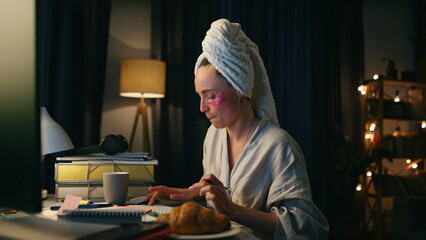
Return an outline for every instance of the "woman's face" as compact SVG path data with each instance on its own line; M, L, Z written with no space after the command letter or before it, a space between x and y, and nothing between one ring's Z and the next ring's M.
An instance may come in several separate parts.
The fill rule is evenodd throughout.
M224 128L232 125L239 115L240 115L241 109L240 99L242 95L237 92L226 80L217 75L215 68L211 65L198 67L194 82L196 91L200 97L200 111L203 112L213 125L217 128Z

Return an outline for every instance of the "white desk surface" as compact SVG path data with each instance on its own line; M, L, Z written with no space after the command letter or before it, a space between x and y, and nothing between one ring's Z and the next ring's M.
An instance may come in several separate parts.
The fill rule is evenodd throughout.
M57 216L56 215L57 211L54 211L50 210L51 205L52 206L60 205L63 203L55 201L55 197L54 194L49 194L49 195L47 200L43 200L42 205L42 211L34 215L38 216L43 217L55 220L57 220ZM254 236L249 229L243 226L239 226L241 227L241 232L236 235L232 237L226 239L237 240L254 240L259 239Z

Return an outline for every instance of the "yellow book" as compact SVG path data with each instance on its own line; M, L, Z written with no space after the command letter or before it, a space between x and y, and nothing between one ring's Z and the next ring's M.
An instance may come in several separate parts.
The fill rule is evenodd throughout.
M55 181L58 183L85 183L89 182L98 183L102 183L103 179L103 172L129 172L129 183L137 183L154 182L154 167L157 162L150 161L151 164L122 163L107 161L94 161L90 162L78 161L79 162L65 163L55 163Z

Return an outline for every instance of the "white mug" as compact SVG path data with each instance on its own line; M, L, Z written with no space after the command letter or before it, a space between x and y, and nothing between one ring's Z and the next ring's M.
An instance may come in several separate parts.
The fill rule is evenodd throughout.
M113 204L120 205L125 205L127 198L128 191L129 173L127 172L107 172L103 173L103 185L104 195L105 201Z

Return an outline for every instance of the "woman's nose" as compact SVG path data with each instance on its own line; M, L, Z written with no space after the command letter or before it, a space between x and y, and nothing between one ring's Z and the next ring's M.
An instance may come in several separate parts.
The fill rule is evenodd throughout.
M203 112L207 112L209 108L207 103L202 99L200 101L200 112L205 113Z

